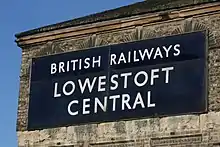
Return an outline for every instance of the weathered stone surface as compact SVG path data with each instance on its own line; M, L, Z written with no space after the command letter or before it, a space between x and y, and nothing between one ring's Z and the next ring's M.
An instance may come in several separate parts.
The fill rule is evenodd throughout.
M94 125L92 124L88 125L84 125L76 126L74 128L76 136L77 141L81 141L86 140L96 139L96 135L97 131L96 128L97 130L97 126L95 123Z
M78 141L77 140L76 134L74 128L74 126L70 126L68 127L67 128L67 134L66 135L67 139L66 137L67 143L72 144Z
M200 117L200 129L203 130L207 130L211 129L211 130L215 129L219 129L220 127L220 112L211 112L207 114L201 114Z
M158 37L172 35L174 30L177 28L182 26L183 25L183 21L176 21L175 23L173 22L168 22L164 24L165 23L161 23L153 25L147 25L143 27L143 31L147 33L146 34L151 31L151 32L155 34L152 36Z
M199 116L195 115L184 115L182 116L177 116L169 117L165 117L160 119L160 131L163 132L180 132L190 130L198 130L199 128Z
M42 144L46 144L50 143L51 139L51 135L49 133L49 129L43 129L45 130L40 130L40 141Z
M147 135L156 133L160 131L159 128L160 130L160 119L158 118L151 118L149 119L135 120L135 126L133 126L135 134L134 136L138 134L138 136L143 137L147 136Z
M19 136L18 144L21 146L29 146L34 145L40 142L40 132L38 131L33 131L29 132L25 131L26 132L18 132L18 138Z
M209 69L208 86L209 84L208 91L208 98L209 110L214 111L219 111L220 109L220 95L219 97L220 89L220 75L219 77L220 71L220 49L217 48L209 51L208 64Z
M130 36L132 36L135 30L131 29L127 30L124 30L112 32L107 33L97 34L97 44L102 45L108 45L113 44L126 42L124 41Z
M52 43L52 49L54 53L57 53L70 51L74 51L87 48L93 47L95 46L93 42L92 43L92 38L94 37L90 36L89 37L79 38L76 39L76 38L65 40L64 40L57 42Z
M220 42L219 44L220 38L220 26L219 28L220 20L220 14L212 14L214 15L210 15L202 17L198 17L192 20L204 26L208 29L210 34L212 35L210 36L209 37L209 48L215 48L220 46Z
M108 141L110 139L111 141L111 137L114 138L116 134L116 130L114 128L114 123L100 123L102 124L98 124L97 132L98 138L98 140L103 141Z
M198 134L200 135L181 136L168 137L160 138L152 138L151 141L151 145L152 147L163 146L172 146L170 145L176 146L180 145L191 146L192 144L197 145L199 145L202 141L202 135Z

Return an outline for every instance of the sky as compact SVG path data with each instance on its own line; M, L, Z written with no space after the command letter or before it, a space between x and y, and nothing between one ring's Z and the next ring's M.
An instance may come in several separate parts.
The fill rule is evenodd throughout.
M58 0L0 0L0 46L1 50L0 59L0 90L1 94L0 99L0 146L5 147L16 147L17 145L16 125L17 113L18 100L19 90L19 80L21 61L21 50L16 44L14 35L17 33L35 28L41 27L47 25L60 22L67 20L110 9L126 5L137 2L143 0L64 0L66 1Z

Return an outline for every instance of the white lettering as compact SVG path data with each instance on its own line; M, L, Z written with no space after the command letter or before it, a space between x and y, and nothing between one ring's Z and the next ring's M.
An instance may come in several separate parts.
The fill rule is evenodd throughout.
M70 64L69 66L69 61L67 61L67 64L66 71L69 72L69 68Z
M130 97L128 94L122 94L122 110L126 109L125 108L125 104L129 110L130 108L131 110L131 106L129 105Z
M134 82L138 87L142 87L143 86L147 83L148 79L148 75L145 71L141 71L137 73L134 78ZM144 75L145 78L143 82L141 83L138 82L138 78L141 74Z
M161 68L163 69L161 70L166 72L165 79L165 83L169 83L169 72L170 70L174 70L174 67L168 67L164 68Z
M127 88L127 85L128 81L127 83L128 77L129 76L133 75L132 74L131 72L129 73L123 73L122 72L121 77L124 77L124 88Z
M111 83L112 83L116 86L112 87L114 86L110 86L110 90L116 90L118 87L118 83L115 79L114 81L114 78L118 78L118 75L112 75L111 78Z
M78 115L78 111L74 112L71 111L71 107L73 104L77 104L80 103L76 100L74 100L70 102L68 106L68 113L73 116Z
M138 62L140 60L138 59L137 59L136 55L136 51L134 51L134 62Z
M159 56L161 57L159 58L163 58L162 54L159 47L157 47L157 49L153 59L156 59L158 55Z
M134 110L138 104L141 104L141 107L144 108L145 108L145 106L141 95L140 92L139 92L136 97L133 107Z
M52 63L51 66L51 74L55 74L57 72L56 63Z
M55 83L54 93L54 97L60 97L61 95L62 94L57 94L57 91L58 83Z
M99 104L100 109L101 108L105 113L107 109L107 96L105 96L104 99L104 104L102 104L98 98L95 98L94 111L94 113L97 113L97 108Z
M87 69L90 67L90 62L89 64L90 58L86 58L84 62L85 62L86 66L85 64L84 68Z
M72 60L70 61L73 65L73 71L77 70L76 69L76 62L78 62L77 58L76 60Z
M148 97L147 95L148 99L148 103L147 101L148 107L155 107L155 103L152 103L152 105L150 100L151 98L151 91L148 91Z
M146 48L147 52L147 56L150 61L152 54L154 50L154 48L151 48L150 52L150 54Z
M125 57L123 53L121 53L118 61L118 64L121 64L122 60L125 64L126 62L126 61Z
M132 62L131 61L131 52L129 50L128 55L128 63Z
M164 49L166 53L166 57L169 57L169 52L172 47L172 45L170 45L167 50L166 46L163 46L163 50Z
M115 58L116 60L116 54L111 54L110 65L113 65L113 63L116 64Z
M81 70L82 66L82 59L79 59L79 70Z
M156 72L159 72L159 69L152 69L151 72L151 85L154 85L154 80L155 78L159 78L159 75L155 75Z
M113 99L113 102L112 111L115 111L116 107L116 99L121 97L119 96L121 95L113 95L115 96L110 96L109 99Z
M90 94L92 92L94 85L96 81L97 77L94 77L92 83L90 83L90 79L88 78L86 78L83 85L82 84L81 80L79 79L78 81L81 92L83 95L86 86L88 86Z
M89 114L90 112L89 110L85 111L87 110L85 109L90 107L90 104L87 104L85 103L90 102L90 99L83 99L83 114Z
M106 81L102 81L102 80L106 80L106 76L100 76L98 80L98 91L100 92L101 91L105 91L105 87L101 87L105 85L106 85Z
M174 56L178 56L180 54L180 50L179 47L180 49L180 44L176 44L174 47L174 50L178 53L174 53Z
M64 67L64 62L60 62L59 65L59 73L64 72L65 72Z
M153 47L150 51L150 53L149 53L148 49L145 49L143 54L141 50L139 50L139 53L143 62L144 58L145 60L146 53L149 60L150 60L151 57L154 49Z
M100 67L101 63L101 56L98 56L98 60L95 60L95 57L93 57L93 63L92 67L94 68L95 67L95 63L98 63L98 67Z
M73 81L67 81L63 86L63 93L67 96L71 95L75 90L75 85ZM67 93L66 88L68 85L72 85L71 86L72 89L68 92Z

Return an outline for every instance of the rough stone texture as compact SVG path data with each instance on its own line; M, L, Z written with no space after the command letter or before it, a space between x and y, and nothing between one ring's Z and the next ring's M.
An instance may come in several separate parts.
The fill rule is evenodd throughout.
M18 112L17 129L18 141L20 147L33 146L33 147L56 146L71 147L69 146L80 147L134 147L132 146L143 147L166 146L181 147L185 146L192 147L215 147L220 146L220 89L220 12L216 13L179 20L158 23L152 25L138 26L134 28L120 30L116 30L111 32L104 32L97 34L92 34L77 38L70 38L63 40L58 40L55 42L49 42L27 48L23 50L22 57L21 78ZM29 79L31 58L41 56L64 52L71 51L105 45L150 38L184 33L199 30L209 30L208 39L209 37L208 58L208 112L206 113L194 115L186 115L157 118L149 118L136 120L101 123L76 126L63 127L57 128L32 131L26 131L27 125L28 106L29 94Z
M101 45L108 45L112 44L121 43L125 42L125 41L128 37L132 36L135 31L134 29L131 29L127 30L122 30L115 32L111 32L107 33L97 34L96 38L98 43Z
M87 143L91 146L109 146L110 144L116 146L144 146L142 145L149 146L150 143L152 147L153 146L166 146L171 145L176 146L180 144L184 146L193 144L198 146L202 144L209 144L218 143L220 138L220 112L211 112L207 114L197 115L190 115L171 117L167 117L159 119L145 119L133 121L123 121L112 123L104 123L97 125L90 125L74 126L51 129L47 129L38 131L30 131L18 132L19 142L19 146L43 146L74 145L79 146ZM120 127L122 124L124 127Z

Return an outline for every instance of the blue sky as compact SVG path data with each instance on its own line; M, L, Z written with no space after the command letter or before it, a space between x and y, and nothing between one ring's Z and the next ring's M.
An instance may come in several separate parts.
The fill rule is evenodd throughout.
M64 0L66 1L58 0L1 0L0 5L0 46L1 50L0 59L0 90L1 94L0 109L0 146L5 147L13 147L17 146L16 125L17 110L19 89L19 79L21 59L21 49L16 46L14 34L20 32L38 27L63 21L101 11L114 8L125 5L140 1L142 0Z

